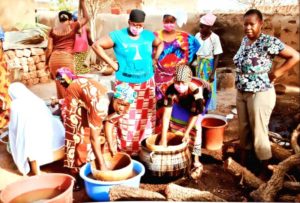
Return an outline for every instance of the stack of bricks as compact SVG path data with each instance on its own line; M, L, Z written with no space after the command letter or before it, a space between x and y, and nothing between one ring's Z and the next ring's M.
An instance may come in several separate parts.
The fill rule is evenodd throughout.
M40 83L46 83L50 81L50 74L48 70L46 70L46 66L45 61L46 61L45 50L41 48L27 48L25 49L21 49L11 50L5 51L5 55L7 64L9 69L13 72L14 72L18 71L18 74L14 74L13 78L11 78L15 81L18 80L22 82L24 84L28 86L31 86Z

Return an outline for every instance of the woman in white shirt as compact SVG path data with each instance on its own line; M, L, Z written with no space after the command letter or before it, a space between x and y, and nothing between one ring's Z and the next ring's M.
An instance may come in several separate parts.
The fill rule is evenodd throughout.
M23 84L18 82L15 82L10 84L8 91L10 97L12 101L11 103L9 127L9 145L13 159L18 169L23 175L28 174L30 170L30 166L28 162L28 159L36 162L37 166L40 166L54 161L54 156L53 152L64 146L65 130L61 121L53 116L50 110L46 105L44 101L33 93ZM40 171L33 171L33 173L38 172Z
M223 52L219 37L218 35L211 31L211 29L216 19L216 16L210 13L208 13L200 18L200 31L195 36L199 42L201 46L197 52L197 65L195 73L197 77L203 79L211 84L211 92L210 101L207 102L207 110L216 110L217 99L216 88L217 84L215 71L218 64L219 56Z

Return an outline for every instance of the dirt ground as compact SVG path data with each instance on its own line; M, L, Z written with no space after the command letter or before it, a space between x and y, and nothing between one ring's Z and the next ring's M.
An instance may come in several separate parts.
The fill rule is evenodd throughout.
M218 161L206 155L202 155L201 161L204 165L204 172L201 178L197 183L188 179L183 179L180 181L180 185L199 189L209 191L228 201L252 201L249 195L250 189L244 186L239 184L240 179L235 177L224 170L222 161ZM300 108L299 95L278 95L276 106L273 112L270 124L270 130L286 136L293 130L300 121L296 115L300 113ZM22 176L18 171L10 155L6 150L6 145L0 142L0 190L2 190L5 186L22 178ZM235 106L235 102L236 90L233 89L218 91L218 104L217 109L214 113L222 115L226 115L230 113ZM168 182L158 178L153 179L146 176L142 178L141 187L147 189L154 191L163 192ZM52 83L36 85L30 89L44 99L49 99L49 96L55 95L55 87L53 81ZM228 125L225 131L224 142L237 139L237 117L235 114L233 119L228 121ZM58 161L41 167L42 173L50 173L65 172L62 166L62 162ZM73 193L75 202L82 202L91 201L83 188L83 190Z

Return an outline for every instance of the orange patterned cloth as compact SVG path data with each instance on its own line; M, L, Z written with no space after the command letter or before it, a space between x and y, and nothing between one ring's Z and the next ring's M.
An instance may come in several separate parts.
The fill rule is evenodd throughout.
M10 104L11 100L8 94L8 89L10 82L8 76L7 66L6 62L4 58L4 53L2 49L0 49L0 129L5 127L8 125L9 119L9 114Z
M51 73L52 78L55 79L57 72L58 69L62 67L66 67L71 70L74 71L75 69L74 56L71 54L67 52L63 51L54 51L51 55L50 59L49 60L49 65ZM57 93L57 97L60 99L64 98L65 96L65 88L61 85L59 81L55 80Z
M102 123L107 115L110 101L108 97L106 88L97 82L93 80L85 78L80 78L73 81L66 90L66 94L63 106L62 107L62 113L64 116L64 124L66 132L65 138L66 156L64 162L65 167L77 170L86 162L94 159L94 157L90 141L90 128L102 128Z

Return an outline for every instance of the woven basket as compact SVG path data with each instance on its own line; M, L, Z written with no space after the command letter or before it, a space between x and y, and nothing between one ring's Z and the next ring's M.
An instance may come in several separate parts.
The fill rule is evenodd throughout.
M161 141L161 136L160 134L156 134L152 135L146 139L146 147L152 151L161 151L159 152L166 151L172 151L179 150L185 148L186 144L187 143L182 142L182 140L183 136L177 135L176 134L172 132L168 132L167 135L167 147L166 147L159 145L160 139Z
M139 158L144 164L149 173L154 176L161 177L179 177L185 175L188 171L190 167L191 161L191 157L190 152L186 143L176 150L165 151L153 151L147 148L146 145L146 140L144 139L141 144L141 150L139 154Z

